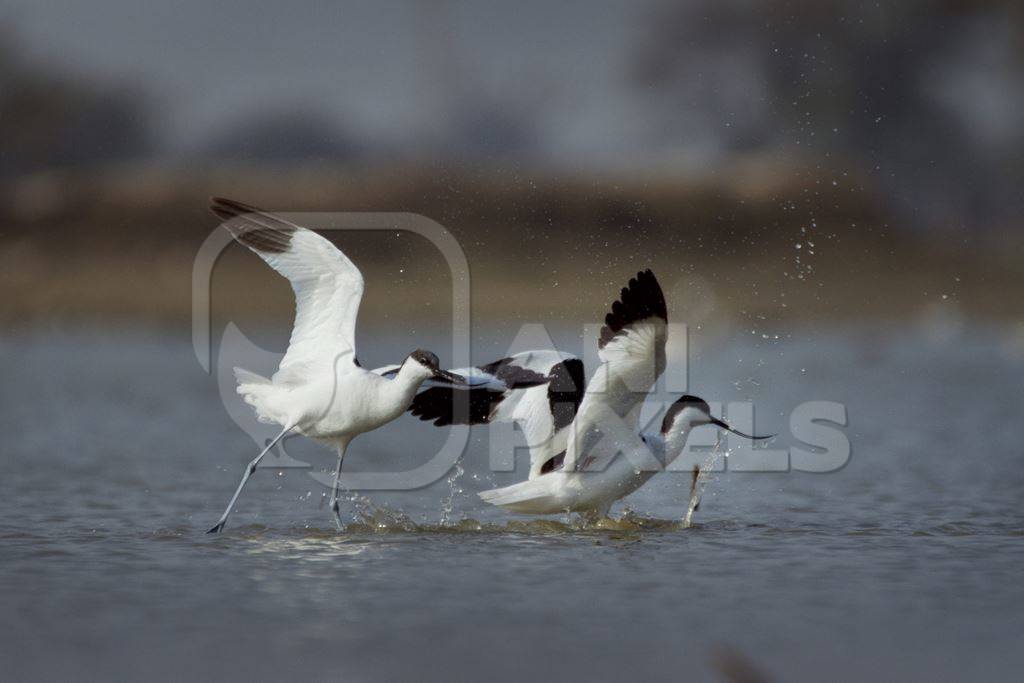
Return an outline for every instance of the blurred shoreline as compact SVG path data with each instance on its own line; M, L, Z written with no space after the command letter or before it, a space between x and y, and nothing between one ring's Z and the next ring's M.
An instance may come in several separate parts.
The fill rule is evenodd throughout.
M206 209L209 194L224 195L277 211L408 211L432 218L450 230L464 251L470 268L474 320L576 318L581 311L600 310L631 274L649 266L658 273L675 307L688 317L784 321L810 319L827 321L896 320L920 314L996 321L1019 321L1024 287L1018 259L1024 240L1019 226L983 231L900 229L900 219L886 212L868 178L834 180L811 167L778 164L753 156L702 176L662 170L633 175L412 165L391 168L318 166L200 169L135 166L53 171L24 176L0 185L0 281L7 295L0 317L7 325L30 325L45 320L122 321L187 324L191 317L193 259L218 222ZM368 282L363 316L386 307L392 319L423 320L451 315L451 277L438 250L419 237L388 232L329 235L361 267ZM259 319L278 318L292 309L291 291L241 248L233 245L217 263L211 284L214 308Z

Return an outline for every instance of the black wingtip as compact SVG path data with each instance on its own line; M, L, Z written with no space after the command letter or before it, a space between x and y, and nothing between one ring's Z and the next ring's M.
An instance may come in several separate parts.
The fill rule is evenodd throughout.
M485 424L489 422L494 407L506 397L505 391L494 391L483 387L475 388L453 387L432 387L416 395L408 411L423 421L433 421L434 425L439 427L457 424Z
M222 217L226 215L231 217L240 216L249 213L264 213L261 209L238 201L222 197L215 196L211 196L209 200L209 207L212 212Z
M663 292L654 274L649 268L637 273L635 277L630 279L626 287L621 290L620 298L612 304L610 312L606 315L605 325L602 329L598 344L601 349L630 325L651 317L658 317L667 323L667 307Z
M526 388L545 384L550 380L546 376L517 365L513 357L506 357L478 367L481 372L492 375L502 383L508 389Z
M261 209L238 201L221 197L211 196L209 206L209 210L224 221L223 225L235 240L259 253L276 254L285 252L289 249L292 236L298 228L293 224Z
M513 357L506 357L476 368L485 374L492 375L504 387L500 391L486 386L468 387L434 387L417 393L408 411L423 421L433 421L434 426L446 426L454 424L485 424L489 422L496 406L503 401L511 390L524 389L549 383L551 378L515 364Z

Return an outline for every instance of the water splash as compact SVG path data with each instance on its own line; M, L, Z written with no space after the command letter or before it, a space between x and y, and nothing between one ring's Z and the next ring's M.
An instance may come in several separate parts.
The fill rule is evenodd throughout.
M354 509L354 524L360 528L381 531L395 530L414 531L417 524L407 515L399 510L393 510L385 506L376 504L369 498L356 492L349 492L348 498Z
M463 494L463 489L457 485L458 480L462 477L465 471L461 464L461 461L457 461L452 472L446 480L449 487L449 494L442 502L440 525L445 526L449 525L454 508L455 496Z
M233 529L231 537L263 541L276 538L297 536L303 538L341 543L360 543L373 536L400 535L455 535L580 536L615 539L619 538L636 539L643 533L670 533L683 530L684 526L679 519L664 519L646 516L627 508L620 517L591 517L575 514L559 519L546 518L514 519L492 522L465 517L457 521L417 522L402 511L370 503L363 497L352 522L346 524L340 533L332 524L295 526L285 530L272 528L261 524L242 525ZM191 536L191 528L169 532L170 539Z
M577 515L564 519L537 518L533 519L514 519L503 522L484 522L468 517L455 521L422 522L416 523L406 516L383 508L377 508L377 516L365 518L345 526L343 533L356 535L365 534L413 533L418 534L467 534L476 535L509 534L536 536L591 534L602 536L612 534L613 538L622 533L647 532L669 532L681 530L683 526L678 519L651 518L627 510L620 518L604 517L592 519ZM326 528L322 533L327 536L336 536L337 532ZM304 533L319 533L315 530L308 529Z
M698 507L708 480L709 474L713 469L719 458L728 456L728 451L721 451L722 440L720 435L714 448L707 458L699 467L695 474L691 489L691 494L687 512L682 523L683 528L691 528L693 514Z

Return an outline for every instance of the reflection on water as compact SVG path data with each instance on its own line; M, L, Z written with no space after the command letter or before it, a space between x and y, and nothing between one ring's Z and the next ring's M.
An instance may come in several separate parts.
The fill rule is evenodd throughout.
M683 523L678 520L664 520L644 517L628 512L620 517L591 520L576 516L566 521L545 519L513 520L503 523L484 523L468 518L449 523L417 524L404 515L382 508L375 508L372 515L360 514L360 521L348 524L341 533L331 529L288 530L288 536L273 534L268 528L250 526L236 531L234 543L242 543L244 551L251 555L270 555L276 560L300 564L330 562L358 556L383 542L416 543L418 535L437 534L448 536L471 535L478 536L514 534L526 537L565 534L582 538L588 535L594 542L640 540L643 532L674 532L683 530Z
M251 544L244 551L252 555L269 554L280 560L302 562L325 562L344 557L358 556L368 548L365 543L353 542L335 535L323 534L321 535L309 535L297 538L265 538L258 536L242 537Z
M0 606L9 617L0 628L0 655L9 679L66 677L249 680L292 678L493 680L524 679L715 679L742 666L779 680L950 679L1014 680L1024 660L1014 640L1024 626L1024 587L1021 583L1024 473L1016 431L1024 363L1002 353L999 331L943 346L907 331L881 340L876 332L849 330L785 343L727 342L692 359L691 385L712 400L754 399L761 427L786 434L788 410L805 399L837 400L848 405L853 456L847 468L832 474L707 472L701 503L687 529L691 472L661 474L602 519L515 516L485 505L474 494L525 475L488 470L486 432L476 434L459 467L434 485L415 491L350 493L346 500L347 528L338 534L308 470L259 470L224 535L202 533L219 514L255 444L232 424L209 377L199 372L186 341L147 333L51 335L7 338L3 362L4 495L0 497ZM345 467L399 469L419 464L444 432L405 418L353 443ZM295 442L288 451L326 472L334 456L316 446ZM393 350L384 342L368 362L386 361Z

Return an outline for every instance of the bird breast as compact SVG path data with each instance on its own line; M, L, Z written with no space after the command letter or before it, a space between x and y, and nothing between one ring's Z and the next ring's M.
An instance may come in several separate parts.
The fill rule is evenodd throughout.
M302 425L302 432L310 437L325 438L347 435L352 436L373 430L400 416L407 406L401 404L401 398L393 390L394 381L363 371L338 375L336 382L324 381L309 392L314 395L310 403L319 407Z

